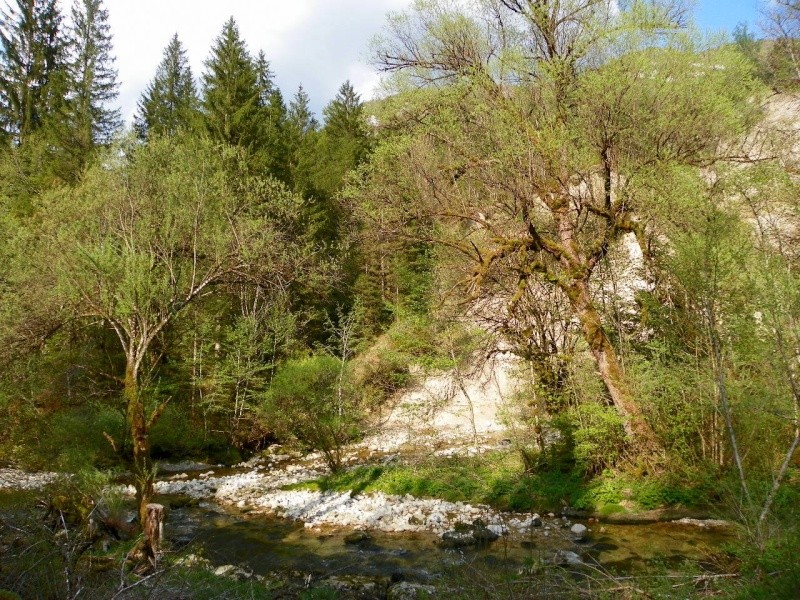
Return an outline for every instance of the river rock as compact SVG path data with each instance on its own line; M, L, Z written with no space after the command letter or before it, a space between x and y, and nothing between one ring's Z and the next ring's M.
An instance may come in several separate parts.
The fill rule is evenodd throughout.
M403 581L393 585L389 588L386 596L387 600L418 600L424 598L434 598L436 595L436 588L432 586Z
M458 548L473 545L477 542L473 531L472 533L452 531L442 533L440 545L444 548Z
M560 566L569 566L582 565L583 562L578 554L574 552L565 550L558 550L554 556L553 563Z
M475 527L471 535L478 544L485 544L493 542L497 540L501 535L497 533L490 527Z
M252 572L249 572L235 565L228 564L217 567L213 572L215 576L224 577L238 581L246 581L252 578Z
M345 536L344 543L350 545L364 544L370 542L372 539L370 535L365 531L361 530L357 530Z
M388 585L388 580L378 579L360 576L331 576L323 581L322 585L331 589L347 593L350 598L349 594L356 593L359 598L378 598L382 597L386 590Z
M585 525L579 524L574 524L570 529L572 536L574 541L579 542L585 541L588 535L588 529Z

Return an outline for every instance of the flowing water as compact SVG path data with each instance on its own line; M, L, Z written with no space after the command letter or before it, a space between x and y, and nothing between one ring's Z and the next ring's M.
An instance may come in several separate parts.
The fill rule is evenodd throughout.
M591 534L586 542L578 543L571 541L568 530L560 528L557 519L545 520L545 527L533 529L530 534L504 537L486 546L446 549L441 546L439 537L430 533L385 533L371 530L369 541L349 545L344 538L353 531L331 528L310 531L301 523L278 518L248 514L232 508L203 503L199 506L173 509L168 516L166 536L177 547L203 556L216 566L234 564L261 575L277 572L301 572L317 576L354 575L424 582L460 566L476 569L501 569L518 570L528 565L550 561L560 552L575 552L586 562L622 574L635 573L655 564L677 569L685 560L704 561L731 538L731 533L724 530L669 523L626 525L590 523Z

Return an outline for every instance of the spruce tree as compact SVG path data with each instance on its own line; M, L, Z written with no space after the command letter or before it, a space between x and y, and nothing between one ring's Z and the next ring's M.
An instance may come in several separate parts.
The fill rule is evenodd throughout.
M62 95L53 89L57 74L64 67L65 43L61 29L62 19L56 0L16 0L12 6L7 4L0 23L0 126L8 140L21 145L29 135L42 127L47 115L55 111L60 103Z
M307 195L313 194L313 185L311 179L311 168L316 159L314 153L315 140L319 124L310 108L310 100L301 83L289 105L287 116L285 137L287 149L287 157L289 173L289 178L295 190Z
M88 152L97 144L106 144L121 125L120 109L108 107L118 96L117 72L114 65L112 37L108 21L108 12L103 5L103 0L74 0L72 8L72 29L70 43L70 105L69 110L73 140L83 152Z
M197 122L199 114L199 101L194 80L183 45L175 33L164 51L162 60L157 69L155 77L147 87L139 101L134 125L138 135L143 138L154 135L173 135L179 131L192 129Z
M212 139L252 150L256 150L262 137L258 125L261 115L261 90L259 84L259 73L241 37L235 20L231 17L224 26L220 35L215 41L209 58L205 63L206 71L202 77L203 89L203 108L205 125Z
M365 157L369 149L370 141L362 104L360 98L348 80L340 88L335 98L324 108L325 124L318 142L317 155L323 159L315 162L313 174L314 187L322 194L331 198L341 187L346 173L356 167Z
M366 138L366 125L363 114L363 105L358 95L350 82L346 81L340 86L337 95L323 111L325 118L325 130L335 137Z
M285 131L287 115L287 111L281 92L274 83L274 75L263 51L260 51L255 62L259 99L261 139L258 150L260 157L261 168L280 180L289 183L289 171Z

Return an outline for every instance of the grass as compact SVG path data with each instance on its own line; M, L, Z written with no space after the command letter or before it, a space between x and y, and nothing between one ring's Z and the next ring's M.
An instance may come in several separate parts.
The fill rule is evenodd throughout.
M565 506L592 512L610 513L626 510L621 503L625 501L637 510L677 505L689 507L703 506L707 503L712 487L702 477L683 474L679 477L638 480L610 471L589 480L576 471L545 470L534 473L524 473L522 462L515 453L499 451L476 457L432 458L413 464L363 466L286 488L324 491L350 491L354 494L381 492L396 495L410 494L416 497L440 498L446 501L488 505L501 511L559 511Z

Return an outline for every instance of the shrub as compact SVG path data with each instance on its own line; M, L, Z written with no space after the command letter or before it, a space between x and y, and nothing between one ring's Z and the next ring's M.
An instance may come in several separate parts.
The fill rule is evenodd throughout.
M280 437L292 437L310 449L315 449L322 452L330 469L337 472L341 467L342 447L360 433L361 413L357 396L348 385L347 374L343 369L340 361L328 355L316 355L308 358L290 360L278 370L266 395L262 412L269 424Z

